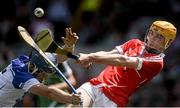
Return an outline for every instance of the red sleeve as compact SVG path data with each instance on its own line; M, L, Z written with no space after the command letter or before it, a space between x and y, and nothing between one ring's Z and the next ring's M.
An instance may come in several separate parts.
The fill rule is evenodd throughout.
M141 40L136 39L132 39L128 41L121 45L120 46L123 52L126 52L129 48L133 48L133 45L134 47L136 43L140 41Z

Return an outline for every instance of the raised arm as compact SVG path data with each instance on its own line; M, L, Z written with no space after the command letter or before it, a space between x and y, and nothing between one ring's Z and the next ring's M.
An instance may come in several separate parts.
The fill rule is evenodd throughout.
M79 38L76 33L72 32L71 28L66 28L66 37L62 37L63 43L64 41L64 46L63 47L64 49L69 51L70 52L74 52L75 45L77 41Z
M66 37L62 37L62 39L64 43L63 49L64 49L72 53L74 52L75 46L76 43L79 37L78 37L76 33L72 32L71 28L66 28L65 33L66 33ZM67 56L61 55L59 55L58 58L58 62L62 63L64 61L68 59Z

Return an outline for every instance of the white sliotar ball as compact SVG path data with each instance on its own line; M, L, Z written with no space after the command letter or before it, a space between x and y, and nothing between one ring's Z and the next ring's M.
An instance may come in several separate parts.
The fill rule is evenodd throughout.
M37 7L34 11L34 15L39 18L43 16L44 14L44 10L43 9L38 7L38 9Z

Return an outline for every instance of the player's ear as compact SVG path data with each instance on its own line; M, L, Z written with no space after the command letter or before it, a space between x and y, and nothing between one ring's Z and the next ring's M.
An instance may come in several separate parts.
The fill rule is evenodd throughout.
M28 64L28 71L32 74L36 73L38 70L38 69L35 64L34 64L30 62Z
M34 70L35 66L33 63L29 62L28 68L29 66L29 71L32 72Z

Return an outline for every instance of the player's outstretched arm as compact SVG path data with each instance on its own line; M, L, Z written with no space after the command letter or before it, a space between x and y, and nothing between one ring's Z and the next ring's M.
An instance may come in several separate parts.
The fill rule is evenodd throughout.
M117 66L125 66L131 68L137 68L139 60L137 57L130 57L120 54L119 53L115 48L114 50L110 51L101 51L93 53L87 54L80 53L79 61L76 62L85 67L87 67L90 63L94 63L103 64Z
M81 99L79 95L77 94L70 94L63 91L57 88L53 87L49 87L45 85L41 84L38 84L33 86L29 89L29 93L30 92L37 95L44 96L48 98L56 101L61 103L65 103L79 105L81 101Z

